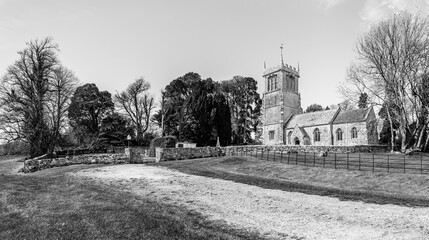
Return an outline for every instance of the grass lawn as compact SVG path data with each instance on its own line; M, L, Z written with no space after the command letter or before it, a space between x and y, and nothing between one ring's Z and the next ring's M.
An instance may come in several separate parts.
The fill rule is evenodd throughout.
M338 169L332 169L291 165L275 162L269 162L260 160L247 156L242 156L238 157L224 157L205 159L199 159L156 163L155 165L162 166L178 170L185 173L228 180L258 186L269 189L278 189L286 191L299 192L318 195L336 197L342 200L347 200L360 201L381 204L392 204L408 206L414 206L429 207L429 176L425 175L394 173L390 173L359 171L353 171Z
M102 185L70 176L67 172L80 170L85 168L98 167L94 165L90 166L84 165L49 169L35 173L23 175L12 174L4 171L6 166L11 167L11 161L0 157L0 239L262 239L262 237L256 234L230 228L221 222L211 222L198 213L189 210L181 206L169 205L113 188L107 185Z

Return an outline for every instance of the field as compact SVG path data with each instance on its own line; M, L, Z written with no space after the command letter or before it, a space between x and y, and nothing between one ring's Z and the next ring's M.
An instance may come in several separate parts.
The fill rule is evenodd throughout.
M42 238L133 239L424 239L429 236L429 175L344 170L294 165L256 159L252 157L221 157L167 162L145 165L140 164L76 166L49 169L26 175L15 173L21 163L17 163L15 159L0 159L0 239Z

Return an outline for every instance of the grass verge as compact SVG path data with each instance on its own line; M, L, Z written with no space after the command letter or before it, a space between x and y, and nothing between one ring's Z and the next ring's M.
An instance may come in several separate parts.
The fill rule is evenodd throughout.
M76 171L89 166L73 166L31 175L20 175L0 174L0 239L264 239L255 233L233 229L222 223L208 221L204 216L180 206L169 205L134 195L106 185L102 185L72 177L64 173L72 170Z
M227 157L204 159L199 159L180 161L162 162L154 165L163 166L190 174L227 180L257 186L268 189L276 189L286 191L325 196L335 197L341 200L361 201L369 203L384 204L392 204L405 206L422 207L429 207L429 195L428 191L429 176L420 175L391 173L393 174L340 170L289 165L280 163L257 160L251 157L241 156L243 157Z

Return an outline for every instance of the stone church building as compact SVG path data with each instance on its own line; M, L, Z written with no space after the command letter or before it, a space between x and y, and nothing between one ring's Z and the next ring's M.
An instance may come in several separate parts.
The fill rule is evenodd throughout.
M277 144L294 145L318 145L322 146L335 145L345 146L360 145L371 145L378 144L378 137L376 116L372 107L364 109L348 110L341 110L341 108L334 110L329 110L307 113L302 113L301 103L301 99L299 91L299 69L284 64L282 59L282 63L279 66L271 68L265 70L263 76L265 80L265 90L263 94L263 118L262 135L264 144L271 145Z

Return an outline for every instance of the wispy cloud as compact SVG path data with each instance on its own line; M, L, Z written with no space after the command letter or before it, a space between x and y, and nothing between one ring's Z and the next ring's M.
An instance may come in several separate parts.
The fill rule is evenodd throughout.
M422 12L420 13L425 13L429 12L429 0L366 0L364 7L359 14L361 18L365 23L370 24L374 23L391 14L401 11L406 10L413 13Z
M334 7L341 3L345 1L346 0L319 0L320 4L324 6L326 9Z

